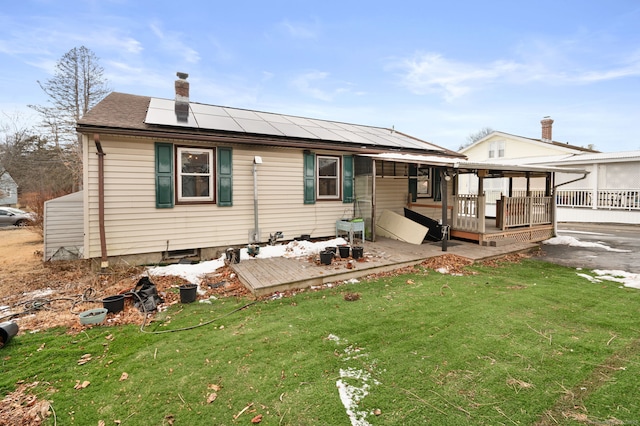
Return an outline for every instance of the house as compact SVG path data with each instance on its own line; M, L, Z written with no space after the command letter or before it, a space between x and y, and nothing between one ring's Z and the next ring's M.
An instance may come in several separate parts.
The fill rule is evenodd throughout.
M458 151L468 157L469 161L482 162L488 162L498 164L538 164L533 159L550 159L585 153L598 153L590 147L586 148L552 140L552 128L554 120L549 117L544 117L541 121L541 135L540 139L524 137L498 131L495 131ZM512 195L524 195L526 191L526 180L514 178L506 179L490 179L485 182L484 189L487 200L487 215L494 218L497 214L496 207L501 196L508 194ZM472 193L477 185L476 179L468 175L466 180L459 181L459 188L462 193ZM545 191L545 182L540 179L532 179L529 190L539 194ZM546 164L543 160L538 163Z
M440 226L479 242L489 239L485 232L482 197L457 200L451 178L460 172L487 175L538 173L550 180L554 170L548 167L502 167L466 164L464 155L392 129L197 103L191 101L186 74L178 73L175 99L163 99L113 92L78 121L77 129L83 140L84 184L83 197L84 257L100 261L102 267L117 259L133 264L168 262L185 257L204 259L217 257L229 247L265 243L282 235L283 239L333 237L341 231L360 231L367 240L375 241L380 219L388 212L404 215L406 207L417 213L425 213ZM530 220L529 209L509 231L528 240L539 241L550 236L553 212L546 198L544 221ZM446 250L447 232L440 235Z
M0 166L0 206L16 207L18 203L18 186L14 179L10 175L9 173Z
M77 129L83 138L84 166L84 257L108 262L111 257L138 264L163 262L182 257L213 258L228 247L267 242L278 231L287 240L308 235L314 238L334 236L339 219L364 218L367 238L374 238L374 208L401 211L406 204L409 191L409 174L415 170L410 164L373 158L382 153L411 153L425 155L447 162L464 159L463 155L391 129L196 103L189 99L189 84L185 73L175 82L176 98L171 100L112 92L80 120Z
M551 159L531 159L530 164L543 164L561 168L568 167L578 167L590 172L585 179L576 181L569 175L558 173L557 181L563 185L556 190L557 212L558 221L565 222L610 223L640 224L640 151L627 151L608 153L585 153L562 156Z
M541 119L542 134L540 139L533 139L501 132L493 132L475 143L460 150L472 161L483 161L502 164L518 164L524 166L547 166L561 168L579 168L585 170L588 174L578 180L574 174L556 173L554 192L557 204L556 221L566 222L628 223L640 224L640 151L608 153L601 153L589 147L585 148L552 140L552 126L554 121L548 117ZM527 191L522 179L496 179L487 183L484 188L487 199L487 215L492 217L497 215L496 206L500 204L497 200L504 194L521 195ZM469 177L466 181L460 183L461 192L473 192L476 185L473 177ZM533 180L529 191L541 193L544 189L544 183L539 180Z

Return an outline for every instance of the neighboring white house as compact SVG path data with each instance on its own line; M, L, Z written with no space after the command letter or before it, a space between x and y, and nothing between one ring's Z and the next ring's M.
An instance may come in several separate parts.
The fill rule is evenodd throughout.
M563 158L574 155L588 153L597 153L598 151L552 140L552 119L545 117L541 122L542 130L540 139L531 138L495 131L466 147L462 148L459 152L467 156L469 162L485 162L495 164L510 164L514 165L537 164L548 164L543 161L535 161L535 159L541 160ZM484 180L484 190L487 202L487 216L494 217L496 213L496 201L503 195L509 196L524 195L527 191L526 180L521 178L494 178ZM458 178L458 194L474 194L477 187L477 176L471 175L463 175ZM544 193L546 184L544 179L531 179L529 191L536 193ZM571 175L571 179L575 179L576 175Z
M542 121L542 138L532 139L500 132L493 132L475 143L461 150L472 161L482 161L501 164L511 164L579 168L590 173L584 177L576 179L576 174L555 173L554 192L557 205L557 222L580 222L640 224L640 151L603 153L587 148L551 141L553 120L546 116ZM523 193L527 191L520 180L495 179L484 186L487 197L487 216L495 216L495 210L490 208L490 200L499 199L500 195ZM473 181L474 177L470 176L459 181L458 193L473 192L476 186ZM529 187L530 192L543 191L545 182L536 182Z
M628 151L609 153L589 153L567 156L563 158L549 159L543 162L533 161L527 164L541 164L559 167L583 168L590 173L584 180L574 181L575 175L571 176L560 173L556 174L556 186L557 220L561 222L627 223L632 224L640 224L640 151Z
M9 173L5 171L0 167L0 206L10 206L14 207L17 206L18 200L18 185L10 175Z

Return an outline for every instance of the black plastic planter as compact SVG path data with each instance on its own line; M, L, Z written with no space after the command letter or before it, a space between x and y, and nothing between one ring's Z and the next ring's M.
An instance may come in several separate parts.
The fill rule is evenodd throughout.
M108 312L115 313L122 311L124 309L124 305L125 295L112 295L114 296L109 296L103 299L103 306Z
M196 300L197 292L197 284L187 284L179 287L180 291L180 300L183 304L187 303L191 303Z
M230 263L235 264L240 263L241 249L239 248L228 248L226 251L226 260Z
M10 340L14 336L17 334L19 328L16 322L10 321L8 322L0 323L0 348L4 347Z
M363 247L359 246L356 246L352 247L352 255L355 260L359 259L363 257Z
M347 245L340 245L339 247L338 245L339 254L341 258L348 258L350 255L350 247Z
M320 258L321 264L328 265L330 265L335 254L329 251L322 251L324 252L320 252Z

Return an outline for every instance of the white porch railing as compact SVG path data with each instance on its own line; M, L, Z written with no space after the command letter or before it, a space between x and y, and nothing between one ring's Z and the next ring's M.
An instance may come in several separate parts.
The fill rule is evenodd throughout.
M564 207L589 208L596 209L619 210L640 210L640 190L630 190L626 189L622 190L611 189L603 190L579 189L561 189L557 191L556 197L557 207Z
M498 213L502 216L500 222L502 229L524 226L532 226L552 223L553 218L552 205L552 197L542 197L531 196L527 197L502 197L502 207Z
M453 220L452 229L480 233L485 233L485 197L473 194L462 194L453 197Z

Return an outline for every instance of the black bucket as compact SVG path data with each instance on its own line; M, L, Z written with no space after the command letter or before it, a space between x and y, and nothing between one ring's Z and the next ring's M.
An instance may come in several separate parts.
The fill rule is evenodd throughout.
M352 247L352 255L354 259L359 259L363 257L363 247L359 246L356 246Z
M0 348L4 347L8 343L12 337L16 335L19 329L17 323L11 321L7 321L9 322L0 323Z
M187 284L179 287L180 291L180 300L182 304L188 303L193 303L196 299L198 286L195 284Z
M337 252L337 247L335 246L327 246L329 247L325 247L325 251L330 252L335 255Z
M240 262L241 249L239 248L228 248L226 251L226 259L229 263L236 264Z
M103 306L108 312L115 313L122 311L124 308L124 303L125 295L115 295L113 296L109 296L103 299Z
M323 251L321 252L320 253L320 258L321 264L328 265L330 265L335 254L329 251Z
M350 254L350 247L347 245L342 245L338 246L339 253L341 258L348 258Z

